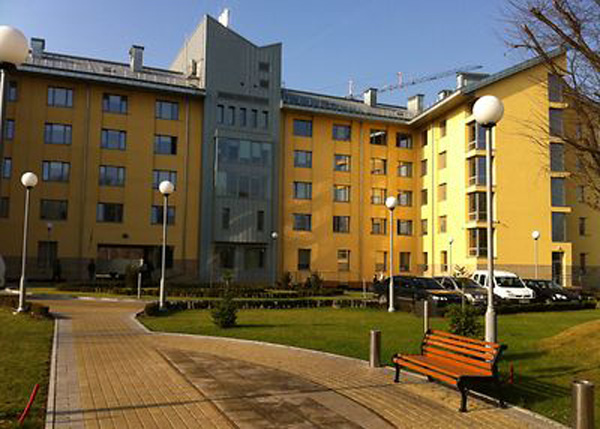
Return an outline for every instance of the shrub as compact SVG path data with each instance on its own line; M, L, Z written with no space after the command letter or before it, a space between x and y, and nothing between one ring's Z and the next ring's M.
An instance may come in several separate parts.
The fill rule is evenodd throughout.
M451 333L464 336L480 339L483 335L483 324L481 323L479 310L471 306L467 306L463 309L460 305L452 305L448 307L445 315L450 319L449 329Z
M289 271L285 271L282 275L280 282L281 286L282 287L286 289L292 287L292 276L290 272Z
M321 289L323 285L323 281L318 272L312 272L305 282L305 286L306 288L316 290Z
M234 297L232 292L229 288L225 293L222 299L211 312L213 323L221 328L227 328L234 327L237 322L237 306L233 299Z

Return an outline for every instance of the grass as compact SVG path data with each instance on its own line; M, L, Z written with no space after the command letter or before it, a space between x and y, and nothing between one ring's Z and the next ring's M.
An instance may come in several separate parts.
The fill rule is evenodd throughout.
M50 359L53 331L53 321L49 319L38 319L25 315L12 315L12 309L0 307L0 428L16 426L15 422L26 405L35 384L40 383L40 389L26 422L28 427L43 427L45 419L45 408L47 395Z
M506 375L510 364L514 366L516 384L506 387L506 396L510 402L527 408L561 422L568 422L570 411L570 384L574 378L585 377L600 385L600 310L583 310L581 311L501 315L498 322L500 342L509 346L500 365L501 374ZM312 309L267 310L245 310L238 313L238 328L221 329L212 324L209 312L204 310L185 311L162 317L143 317L142 322L152 330L239 338L264 341L323 351L368 360L369 330L374 329L382 330L382 360L388 361L394 352L417 352L422 337L423 325L422 319L407 313L398 312L391 315L381 310L316 308ZM432 319L431 324L434 329L447 329L447 322L443 319ZM600 426L600 400L596 400L596 424Z

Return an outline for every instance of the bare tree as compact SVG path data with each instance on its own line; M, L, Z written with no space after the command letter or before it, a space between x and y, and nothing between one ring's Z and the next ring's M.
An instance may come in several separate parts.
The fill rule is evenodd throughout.
M600 211L600 4L600 0L509 0L509 42L512 47L526 50L541 58L554 80L549 86L550 91L553 83L563 93L559 94L570 107L566 113L561 137L569 154L575 161L575 168L571 169L573 179L585 187L585 202Z

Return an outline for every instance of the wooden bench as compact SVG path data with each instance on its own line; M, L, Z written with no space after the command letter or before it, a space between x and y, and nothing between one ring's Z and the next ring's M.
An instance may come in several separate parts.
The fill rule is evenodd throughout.
M459 412L467 412L467 396L468 390L473 384L483 382L493 382L499 397L499 406L503 407L504 403L500 393L500 382L497 367L497 362L506 346L495 343L487 342L436 330L428 330L424 337L421 346L421 355L393 355L392 360L396 369L395 382L399 382L400 368L405 368L427 376L430 381L435 380L455 387L461 392L461 404Z

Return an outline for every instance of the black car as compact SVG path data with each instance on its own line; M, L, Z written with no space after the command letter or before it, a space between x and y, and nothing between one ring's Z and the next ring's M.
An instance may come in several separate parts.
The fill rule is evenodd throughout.
M446 290L455 291L461 294L464 294L465 298L470 304L477 305L485 305L487 302L487 296L488 294L487 289L481 286L473 280L467 277L454 277L447 276L443 277L434 277Z
M522 279L526 286L534 291L536 295L535 301L548 303L581 301L582 297L579 293L567 290L552 280L526 279Z
M461 293L445 290L435 279L426 277L406 276L394 276L394 293L395 299L401 299L415 301L427 299L441 306L449 304L461 303ZM381 303L388 302L389 286L389 277L374 285L374 290Z

